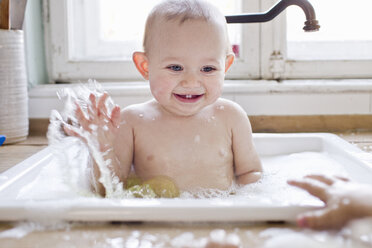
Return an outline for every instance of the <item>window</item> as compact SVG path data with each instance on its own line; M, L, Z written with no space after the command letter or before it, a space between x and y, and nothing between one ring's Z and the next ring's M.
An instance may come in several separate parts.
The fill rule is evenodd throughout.
M237 53L236 62L227 75L227 79L257 79L316 78L361 78L372 77L372 30L370 26L372 19L368 12L372 6L371 0L355 0L352 4L345 0L311 0L321 27L320 33L306 33L301 30L306 17L298 6L292 6L271 22L259 24L228 24L229 35ZM46 34L49 46L48 52L50 61L50 79L56 81L77 81L92 78L102 81L129 81L142 79L131 61L131 53L136 50L141 50L142 34L146 17L150 9L160 0L138 0L134 1L112 0L47 0ZM209 0L225 14L265 12L275 4L277 0Z
M356 0L352 2L345 0L311 0L321 27L320 31L308 34L301 31L301 19L303 19L303 13L294 7L289 7L287 11L286 28L287 26L286 44L282 44L286 47L286 68L284 73L285 77L296 77L298 78L302 76L314 78L363 78L372 76L372 29L370 26L372 22L372 17L369 12L372 8L372 1L368 0Z
M315 6L318 19L322 21L322 26L319 32L308 35L301 30L301 22L303 19L303 14L299 11L293 8L289 8L287 12L287 55L288 59L297 60L372 60L372 29L370 26L372 19L370 12L372 8L372 1L368 0L354 0L350 7L350 1L344 0L340 0L334 1L330 0L326 1L322 0L312 0L312 4ZM358 8L358 12L354 14L350 13L351 7L356 5L365 7ZM328 11L334 9L331 15Z
M142 37L146 18L148 13L160 0L139 0L132 2L117 0L49 0L49 19L46 23L49 27L47 35L50 40L50 47L49 51L51 79L61 81L73 81L94 78L101 81L118 81L141 80L140 74L136 70L131 60L132 53L136 50L142 50ZM229 71L228 78L259 78L259 73L258 69L259 53L257 49L259 31L258 26L245 26L236 24L229 26L229 34L237 52L237 58L234 68ZM240 0L212 0L213 4L220 8L226 14L241 13L243 8L251 12L258 12L258 5L244 6ZM242 43L242 39L247 42Z

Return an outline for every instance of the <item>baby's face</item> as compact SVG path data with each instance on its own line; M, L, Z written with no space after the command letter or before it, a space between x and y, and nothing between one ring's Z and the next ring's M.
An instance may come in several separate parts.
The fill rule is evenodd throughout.
M147 51L149 79L151 91L155 98L165 110L174 114L182 116L187 116L194 115L206 106L212 104L220 97L224 80L227 45L223 26L209 23L202 20L189 20L180 25L178 21L164 21L155 26L152 39Z

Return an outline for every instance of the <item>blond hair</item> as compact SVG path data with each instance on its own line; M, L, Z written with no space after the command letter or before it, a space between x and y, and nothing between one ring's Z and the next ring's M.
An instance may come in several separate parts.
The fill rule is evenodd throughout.
M165 0L154 7L150 13L148 17L146 22L143 43L143 48L145 52L148 52L148 49L151 38L154 34L152 31L155 25L154 24L160 20L170 21L175 20L179 21L180 25L189 20L202 20L208 22L212 22L217 23L224 26L225 33L227 46L227 53L232 53L230 42L227 33L227 29L226 20L223 14L214 6L207 2L203 0Z

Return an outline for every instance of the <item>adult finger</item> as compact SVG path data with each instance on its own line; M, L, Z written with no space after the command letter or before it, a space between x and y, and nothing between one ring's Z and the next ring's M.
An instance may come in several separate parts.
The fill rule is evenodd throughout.
M335 179L331 177L324 175L316 174L312 174L314 175L309 175L305 176L305 178L309 178L312 179L317 180L324 183L328 185L333 185L331 184L335 183Z
M299 227L303 227L322 230L323 229L338 229L342 227L346 224L347 220L344 216L340 215L336 210L329 208L323 208L325 209L318 210L311 212L309 212L299 216L297 219L297 223Z
M327 202L328 196L326 185L318 181L313 180L309 179L302 179L300 180L288 180L287 183L291 185L305 190L312 195L316 197L317 197L324 202Z
M345 182L349 182L350 180L351 179L341 176L335 176L335 178L341 181Z

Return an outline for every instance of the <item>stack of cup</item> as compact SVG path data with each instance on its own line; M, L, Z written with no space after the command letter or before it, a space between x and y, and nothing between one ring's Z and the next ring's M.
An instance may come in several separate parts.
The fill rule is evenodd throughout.
M0 30L0 113L0 134L6 136L7 138L5 142L7 144L25 140L28 134L28 105L27 82L27 78L25 62L24 37L22 30Z

